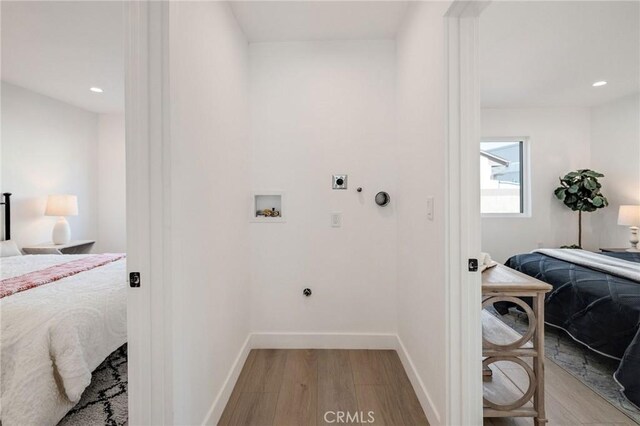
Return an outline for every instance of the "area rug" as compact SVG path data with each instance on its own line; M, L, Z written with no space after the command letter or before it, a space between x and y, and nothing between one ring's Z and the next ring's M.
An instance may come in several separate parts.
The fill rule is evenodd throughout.
M637 423L640 424L640 411L624 397L613 377L614 373L618 367L619 361L597 354L574 340L563 330L547 325L545 329L545 353L546 357L571 374ZM510 309L508 314L502 316L491 306L488 310L521 334L525 332L528 325L527 316L514 308Z
M82 426L95 425L116 426L127 425L128 420L127 371L127 345L125 344L114 352L93 372L91 384L85 390L80 401L60 422L58 426Z
M91 383L84 393L78 405L61 420L58 426L74 426L99 425L116 426L127 425L128 420L127 403L127 345L125 344L113 353L94 371ZM619 387L612 377L618 366L618 361L600 355L575 342L565 331L547 326L545 332L545 350L546 356L601 396L637 423L640 424L640 410L636 409L622 394ZM523 334L527 327L527 316L512 308L507 315L501 316L490 306L489 311L516 330Z

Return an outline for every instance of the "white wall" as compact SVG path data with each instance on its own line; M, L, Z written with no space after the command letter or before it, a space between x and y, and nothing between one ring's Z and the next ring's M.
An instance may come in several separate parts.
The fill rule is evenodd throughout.
M330 42L252 43L250 49L251 138L253 147L252 166L252 190L280 190L286 193L286 224L251 223L252 325L254 331L282 332L286 331L305 332L396 333L396 226L395 99L395 43L391 41L337 41ZM331 190L332 174L348 173L348 190ZM374 204L374 195L383 189L391 194L391 204L383 208ZM341 228L331 228L331 212L342 212L343 224ZM309 286L314 294L308 300L301 292ZM360 195L355 191L358 186L365 188Z
M428 405L423 402L431 424L447 424L446 413L446 328L445 273L444 266L445 236L444 199L446 128L445 104L446 90L443 16L449 6L449 2L417 2L410 5L397 39L398 113L398 188L396 200L398 219L398 333L411 358L431 400ZM428 196L434 197L435 213L433 222L426 219L426 205Z
M57 218L44 216L47 194L70 193L78 195L79 216L67 218L71 226L73 239L95 239L94 252L126 252L125 193L125 155L124 116L120 114L99 115L20 87L2 82L2 191L12 191L12 235L20 247L50 241L52 229Z
M586 108L516 108L512 109L482 109L482 137L529 137L530 150L531 190L531 217L507 218L482 218L482 237L483 251L489 252L496 261L503 262L514 254L529 252L539 247L558 247L564 245L577 243L577 214L568 209L563 203L555 198L553 191L559 184L558 178L571 170L591 167L590 128L590 110ZM602 214L602 210L589 214L583 215L583 247L593 249L597 244L591 232L590 220Z
M249 191L248 88L248 56L247 43L236 23L228 4L221 2L172 2L170 6L170 67L172 148L171 157L172 185L172 234L174 239L173 288L173 376L174 424L199 424L203 423L249 333L249 243L247 213L247 198Z
M12 192L12 237L20 247L27 245L51 241L51 232L57 218L44 216L47 194L69 193L78 195L79 215L68 219L72 232L72 239L97 239L97 194L98 182L97 163L98 115L22 88L2 82L2 157L1 162L2 192Z
M125 123L123 114L100 114L98 122L98 153L97 157L98 175L98 209L97 250L101 252L126 252L126 169L125 146Z
M640 204L640 95L636 94L611 103L592 108L591 113L591 143L592 167L607 176L602 180L603 186L602 190L611 204L593 219L594 243L599 247L628 247L629 228L617 225L618 206L626 204Z

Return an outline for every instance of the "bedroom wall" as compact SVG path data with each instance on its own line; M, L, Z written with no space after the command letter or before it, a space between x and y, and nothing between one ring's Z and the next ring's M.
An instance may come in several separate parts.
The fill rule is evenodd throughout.
M597 247L628 247L629 232L628 227L616 225L619 205L629 204L634 205L640 204L640 93L607 104L592 108L591 113L591 143L592 167L606 175L603 181L603 192L611 204L599 214L594 216L592 221L594 236L594 241Z
M233 16L228 4L223 2L172 2L169 9L172 149L171 153L172 193L171 227L174 238L172 271L173 279L173 378L174 424L203 424L205 420L218 421L208 417L209 410L217 399L249 333L249 241L247 219L249 184L248 95L248 45Z
M496 261L503 262L515 254L528 252L540 247L558 247L562 245L577 243L577 214L572 212L553 196L553 190L559 185L558 178L571 170L591 167L591 120L589 108L512 108L508 109L483 109L481 119L482 137L529 137L531 174L531 217L505 218L482 218L482 237L483 251L489 252ZM591 220L598 217L603 212L596 212L583 217L583 246L588 249L595 249L598 243L591 231Z
M412 360L428 398L421 401L431 424L446 424L446 364L446 320L445 279L444 261L445 243L444 231L446 119L444 105L446 100L444 36L443 17L451 2L413 2L409 7L397 39L398 152L397 156L398 188L396 200L398 225L397 257L398 261L397 294L398 335ZM434 197L434 221L427 220L427 197Z
M125 144L125 123L124 114L100 114L98 120L98 153L97 157L98 189L98 209L97 233L98 237L95 251L104 252L126 252L126 167Z
M12 235L19 247L50 241L52 230L57 218L44 216L47 194L69 193L78 195L79 215L67 218L72 229L72 239L97 239L98 217L97 199L98 179L97 165L98 115L54 99L2 81L2 128L1 132L2 150L1 166L2 190L12 192Z
M298 332L396 333L396 223L395 122L395 43L391 40L384 41L343 41L256 43L250 45L251 138L253 147L251 166L253 190L284 190L286 197L286 223L251 223L252 327L254 332ZM331 190L331 176L340 173L348 174L348 190ZM373 197L380 189L389 192L392 200L389 206L381 208L374 203ZM331 212L342 212L342 228L331 228ZM306 287L312 288L313 296L306 299L301 292ZM248 223L250 206L247 200L245 218ZM357 186L365 188L361 194L356 193Z

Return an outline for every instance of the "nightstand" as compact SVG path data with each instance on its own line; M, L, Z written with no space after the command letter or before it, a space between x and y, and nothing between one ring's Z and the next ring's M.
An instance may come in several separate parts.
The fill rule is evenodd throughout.
M75 240L66 244L58 245L51 243L44 243L26 247L21 248L25 254L86 254L90 253L92 247L95 242L94 240Z
M601 252L616 253L625 253L627 252L627 248L601 248L599 249Z

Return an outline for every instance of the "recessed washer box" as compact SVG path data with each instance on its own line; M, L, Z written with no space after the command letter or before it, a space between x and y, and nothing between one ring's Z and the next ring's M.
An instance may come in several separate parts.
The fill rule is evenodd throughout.
M285 222L285 212L284 193L277 191L258 191L252 193L250 218L252 222L265 223L280 223Z
M349 177L345 174L340 174L336 175L332 175L332 188L335 190L346 190L347 188L347 177Z

